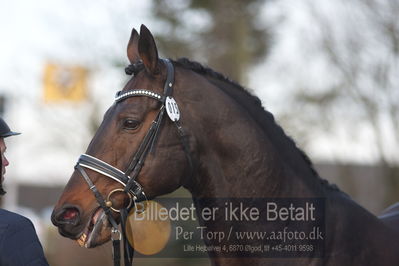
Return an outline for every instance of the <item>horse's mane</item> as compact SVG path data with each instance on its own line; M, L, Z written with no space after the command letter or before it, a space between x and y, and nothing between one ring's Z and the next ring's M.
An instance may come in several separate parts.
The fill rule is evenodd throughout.
M270 129L269 126L271 122L274 127L275 132L284 138L286 142L296 150L310 169L313 176L317 178L322 185L335 190L339 190L337 186L333 184L329 184L327 180L321 178L315 169L310 159L304 151L299 148L291 137L287 136L282 128L275 120L273 114L265 110L259 98L250 93L249 91L236 82L217 72L208 67L206 67L197 62L191 61L186 58L180 58L176 61L172 61L176 64L186 69L191 70L199 74L230 84L235 90L224 88L219 86L223 91L249 112L249 113L265 132Z

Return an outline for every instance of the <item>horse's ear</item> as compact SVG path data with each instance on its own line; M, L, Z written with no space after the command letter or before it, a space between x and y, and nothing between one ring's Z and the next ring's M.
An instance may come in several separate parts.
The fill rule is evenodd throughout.
M158 67L159 63L158 53L156 45L153 37L151 33L145 25L141 25L140 32L140 36L138 46L138 51L141 59L147 71L151 74L157 74L159 71Z
M139 35L137 31L133 28L131 34L130 39L128 43L127 50L127 55L129 60L131 64L133 64L140 60L140 58L138 50Z

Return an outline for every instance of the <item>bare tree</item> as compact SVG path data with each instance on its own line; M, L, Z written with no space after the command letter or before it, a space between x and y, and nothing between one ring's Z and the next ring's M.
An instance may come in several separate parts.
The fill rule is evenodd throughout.
M333 7L325 10L315 1L307 2L307 13L312 19L312 30L302 36L301 41L309 44L310 48L304 51L311 60L320 60L328 71L324 71L324 82L315 84L310 80L300 83L301 87L290 100L290 109L281 117L285 119L295 117L286 122L301 136L311 137L321 132L331 132L331 137L343 128L338 125L344 125L346 129L346 136L355 140L367 131L369 137L361 145L372 146L375 152L374 157L377 162L384 167L388 182L387 186L391 192L387 194L386 202L399 201L399 155L397 151L399 147L399 18L399 0L355 0L353 1L334 1ZM307 143L307 139L302 142Z

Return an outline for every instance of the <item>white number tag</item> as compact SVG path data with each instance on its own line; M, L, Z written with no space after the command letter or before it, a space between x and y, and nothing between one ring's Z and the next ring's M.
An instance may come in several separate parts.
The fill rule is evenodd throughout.
M180 114L178 106L175 100L171 97L167 97L166 100L165 104L166 106L166 110L169 117L172 121L178 121L180 118Z

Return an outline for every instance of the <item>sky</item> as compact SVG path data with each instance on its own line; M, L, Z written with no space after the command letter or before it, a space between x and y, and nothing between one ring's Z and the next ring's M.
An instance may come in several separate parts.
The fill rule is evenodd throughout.
M149 17L149 1L100 0L95 2L88 0L16 0L10 1L0 0L0 93L7 95L8 101L5 117L12 129L24 133L20 136L7 139L8 155L10 162L6 178L10 177L8 182L20 182L50 185L64 184L69 179L77 159L85 150L93 134L85 126L89 118L86 114L94 108L90 103L96 103L97 116L101 117L107 107L112 104L115 92L122 87L126 79L121 68L111 67L106 59L115 58L127 63L126 54L126 46L132 26L138 28L145 23L153 32L162 31L162 25ZM294 72L304 79L311 78L317 83L329 78L322 62L313 64L311 69L302 69L297 64L303 60L301 50L308 47L299 42L299 36L304 32L311 33L312 27L305 7L307 1L273 1L264 14L265 22L272 23L284 22L278 24L274 46L271 56L254 70L249 77L249 85L261 99L268 110L278 113L281 109L285 98L295 87L297 79L287 78L284 74L290 75ZM90 102L80 103L44 104L42 92L42 78L44 67L47 62L84 65L90 68L89 84L90 90ZM344 128L333 140L327 135L316 136L307 151L315 161L336 160L367 163L375 160L373 148L362 145L370 136L366 129L355 141L348 138ZM319 7L329 10L331 1L322 0ZM134 13L125 12L134 9Z

